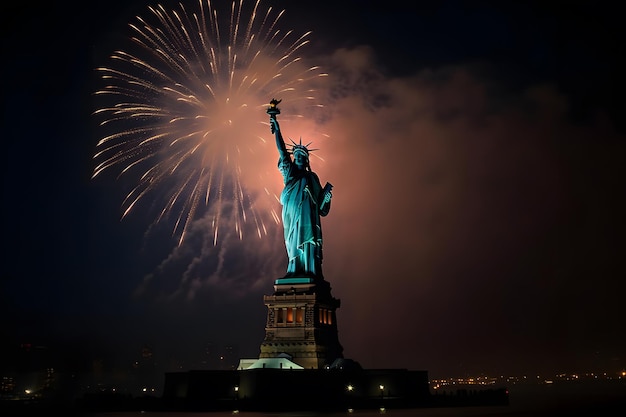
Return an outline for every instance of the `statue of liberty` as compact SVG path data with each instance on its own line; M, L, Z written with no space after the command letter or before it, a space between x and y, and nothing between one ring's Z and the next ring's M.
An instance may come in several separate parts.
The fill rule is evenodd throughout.
M321 266L322 262L322 233L320 217L326 216L329 212L332 194L332 187L328 182L323 188L318 177L310 168L309 155L313 150L302 144L301 138L299 145L292 141L290 152L286 146L276 116L281 111L275 106L280 102L273 99L267 111L270 116L270 132L274 133L279 155L278 167L283 177L284 187L280 199L282 206L282 219L284 230L284 236L288 259L287 273L285 278L304 278L323 279Z

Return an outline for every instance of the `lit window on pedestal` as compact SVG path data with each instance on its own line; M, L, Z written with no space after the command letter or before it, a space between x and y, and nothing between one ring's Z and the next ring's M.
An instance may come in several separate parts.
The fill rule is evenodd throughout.
M326 309L320 308L319 313L319 320L321 324L330 324L332 320L331 319L331 313L330 311Z
M293 308L290 307L286 309L286 322L289 323L293 323L294 321Z
M300 323L300 325L303 321L304 312L304 308L297 308L296 311L296 323Z

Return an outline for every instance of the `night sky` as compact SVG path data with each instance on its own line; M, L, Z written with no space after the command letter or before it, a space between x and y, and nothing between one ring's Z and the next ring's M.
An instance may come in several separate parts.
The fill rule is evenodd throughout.
M626 200L625 27L611 1L542 2L456 1L421 2L301 1L262 0L261 5L285 10L281 26L313 34L301 55L329 73L328 83L318 96L325 106L323 114L304 121L280 123L286 136L313 143L312 169L335 187L331 212L324 220L324 273L341 305L337 313L339 333L345 356L368 368L404 368L429 371L430 378L471 374L522 374L601 371L616 372L626 368L626 316L623 308L626 291ZM214 356L231 344L240 358L258 357L266 316L263 295L271 295L273 280L284 275L287 262L279 224L263 238L225 236L213 247L211 232L201 219L181 247L168 221L155 224L149 201L164 198L157 193L123 219L121 204L133 178L117 180L114 172L92 179L96 146L101 137L94 93L101 85L94 68L108 63L110 52L124 47L134 15L147 15L149 1L110 1L85 6L34 1L2 8L2 48L3 228L5 236L0 287L0 341L4 353L25 342L50 347L74 367L89 370L97 363L105 370L127 369L146 345L163 371L211 368ZM276 167L277 155L267 127L268 148L253 162L269 173L263 183L251 180L245 186L281 191L282 180Z

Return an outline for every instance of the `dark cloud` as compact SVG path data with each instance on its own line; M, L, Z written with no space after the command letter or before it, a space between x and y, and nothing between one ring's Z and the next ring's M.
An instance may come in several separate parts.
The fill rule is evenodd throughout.
M587 327L587 336L576 323L586 315L586 321L618 321L616 307L601 308L587 303L581 285L593 272L583 265L597 260L580 252L594 253L597 243L612 251L619 241L593 242L577 229L586 227L588 196L580 195L577 170L604 152L605 143L615 152L624 147L617 132L599 120L582 127L567 118L568 100L551 85L531 85L502 105L500 98L489 95L489 81L474 76L460 65L398 78L375 77L333 103L334 116L326 128L332 132L328 172L336 187L334 211L327 221L327 274L344 300L342 323L347 322L346 348L353 351L364 363L374 365L385 361L452 370L460 362L469 367L475 359L495 370L510 352L520 368L548 363L551 356L567 357L568 341L586 339L606 346L616 342L613 331L603 336ZM370 73L376 65L370 51L357 49L336 54L334 63L341 67L341 58L350 57L344 71L354 71L354 64ZM612 151L602 157L611 171L620 171ZM587 350L576 364L582 366L593 360L593 350ZM385 104L371 108L371 95L385 95ZM619 297L610 295L608 305L617 306ZM623 270L616 261L610 261L612 271ZM589 155L578 154L580 145L589 148ZM623 208L623 198L608 197L616 203ZM597 172L588 172L592 177L605 176ZM614 281L614 290L625 285Z

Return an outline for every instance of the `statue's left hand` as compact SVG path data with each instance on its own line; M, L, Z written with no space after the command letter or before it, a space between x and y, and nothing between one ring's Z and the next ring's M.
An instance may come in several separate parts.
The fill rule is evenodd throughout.
M326 204L330 202L332 197L332 193L331 191L327 191L324 195L323 203L321 204Z

